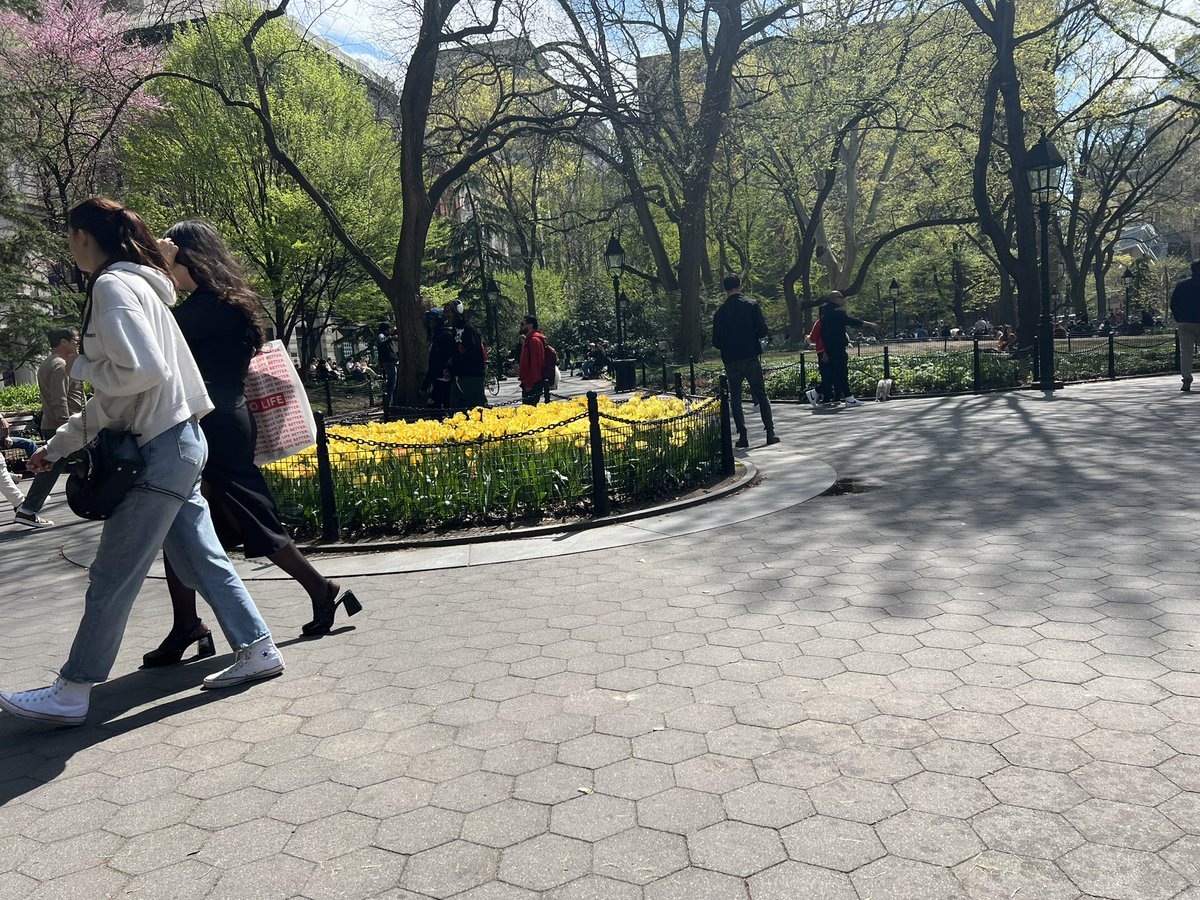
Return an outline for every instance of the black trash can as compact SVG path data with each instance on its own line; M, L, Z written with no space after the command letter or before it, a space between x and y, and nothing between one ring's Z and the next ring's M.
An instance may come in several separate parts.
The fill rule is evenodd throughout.
M636 388L636 359L617 359L612 361L615 377L615 391L620 392L631 391Z

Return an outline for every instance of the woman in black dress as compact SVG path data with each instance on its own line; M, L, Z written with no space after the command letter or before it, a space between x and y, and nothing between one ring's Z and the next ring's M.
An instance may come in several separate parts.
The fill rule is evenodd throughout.
M338 604L351 616L362 608L351 590L339 596L340 583L322 576L300 552L285 529L261 472L255 465L256 425L244 399L244 387L250 361L265 341L257 313L258 300L218 232L205 222L185 221L172 226L161 243L177 285L191 295L174 309L177 321L198 366L215 409L200 421L210 450L203 472L204 489L218 535L226 549L242 545L247 558L266 557L297 581L311 597L314 619L302 627L306 635L321 635L331 630ZM215 652L209 630L197 616L195 596L167 566L167 577L174 613L174 627L159 648L143 656L146 667L177 663L188 647L197 642L201 656Z

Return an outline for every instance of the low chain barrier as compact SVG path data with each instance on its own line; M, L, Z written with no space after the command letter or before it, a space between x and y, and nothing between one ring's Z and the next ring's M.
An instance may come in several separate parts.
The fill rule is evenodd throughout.
M444 422L426 418L403 426L404 440L395 439L400 427L372 421L358 426L328 423L318 412L318 443L313 449L262 468L284 520L300 536L328 539L375 534L400 534L444 528L496 525L544 516L605 515L616 505L672 495L734 472L727 399L686 400L683 412L646 418L664 398L651 396L620 402L589 393L585 399L518 410L474 410ZM534 427L521 427L529 418L551 417ZM642 418L622 414L627 409L643 413Z

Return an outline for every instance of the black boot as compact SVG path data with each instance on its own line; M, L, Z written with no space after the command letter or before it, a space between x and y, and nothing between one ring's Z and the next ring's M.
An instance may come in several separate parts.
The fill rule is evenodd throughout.
M740 431L739 436L734 446L737 448L749 448L748 435L746 431Z

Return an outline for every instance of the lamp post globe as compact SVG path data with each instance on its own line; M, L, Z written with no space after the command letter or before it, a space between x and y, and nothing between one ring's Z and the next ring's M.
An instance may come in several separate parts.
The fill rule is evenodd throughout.
M1041 235L1041 314L1038 326L1039 360L1041 389L1050 395L1054 389L1054 352L1051 301L1050 254L1049 247L1050 203L1059 186L1062 172L1066 165L1065 159L1044 134L1026 154L1024 166L1032 194L1038 203Z

